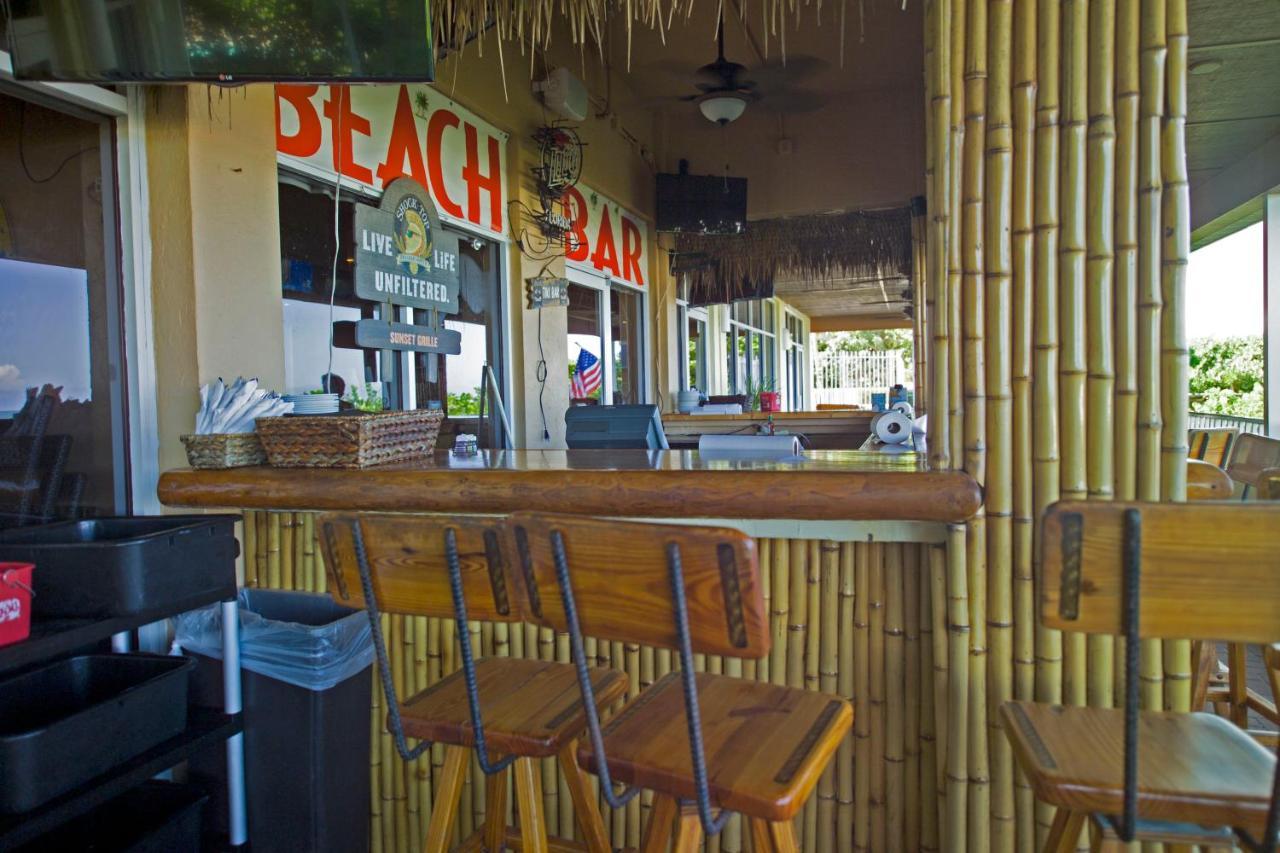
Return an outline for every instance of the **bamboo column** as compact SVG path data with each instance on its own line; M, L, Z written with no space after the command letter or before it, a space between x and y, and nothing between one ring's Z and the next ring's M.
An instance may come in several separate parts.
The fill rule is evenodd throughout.
M930 407L935 414L930 420L928 445L931 465L942 470L951 466L951 341L948 272L949 253L951 162L950 26L951 0L927 0L925 8L926 115L928 243L926 283L929 296L926 311L929 321L931 351L928 355L930 367Z
M951 353L949 362L950 404L950 455L953 467L963 467L965 456L965 430L964 329L962 310L964 173L966 118L965 105L967 97L966 69L967 11L969 0L951 0L952 19L948 24L950 39L950 82L951 104L950 129L950 156L951 164L948 197L951 210L948 220L949 230L947 241L948 259L948 288L947 303L951 333L949 343Z
M1160 499L1160 444L1162 431L1159 356L1162 305L1161 282L1161 206L1162 187L1160 141L1164 102L1166 43L1165 21L1167 0L1143 0L1141 7L1140 52L1139 186L1138 207L1139 238L1138 245L1138 388L1137 499L1152 501ZM1163 656L1160 642L1156 640L1143 641L1141 661L1143 707L1158 709L1163 707Z
M983 711L990 760L990 849L1011 852L1015 843L1012 751L996 713L986 713L1013 698L1013 580L1012 525L1013 504L1012 275L1013 136L1012 117L1012 0L991 0L987 12L988 80L986 106L984 239L985 259L985 302L986 434L988 441L985 476L987 557L985 617L989 640L987 698Z
M1115 378L1114 426L1114 494L1117 500L1132 500L1136 498L1137 452L1136 445L1138 408L1137 365L1138 195L1139 40L1139 0L1116 0L1115 89L1115 180L1114 356Z
M1032 465L1033 453L1032 365L1033 361L1033 291L1035 248L1034 208L1035 190L1036 61L1036 0L1014 0L1012 41L1012 163L1011 248L1013 269L1010 300L1012 423L1012 548L1014 697L1022 701L1035 699L1035 656L1036 616L1033 566L1035 523ZM1025 850L1034 846L1033 795L1022 773L1014 773L1015 849Z

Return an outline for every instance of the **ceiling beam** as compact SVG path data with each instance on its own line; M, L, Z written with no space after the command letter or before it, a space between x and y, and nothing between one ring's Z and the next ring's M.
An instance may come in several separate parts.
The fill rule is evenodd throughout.
M850 315L810 316L810 329L812 333L913 328L913 321L899 313L887 315L868 315L860 314Z

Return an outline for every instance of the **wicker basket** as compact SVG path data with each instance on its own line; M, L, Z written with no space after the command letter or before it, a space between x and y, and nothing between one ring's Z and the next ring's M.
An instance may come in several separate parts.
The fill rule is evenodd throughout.
M257 433L182 435L181 440L185 446L190 466L197 469L217 469L261 465L267 464L267 455Z
M270 464L277 467L322 467L359 468L428 456L433 451L444 416L438 409L343 415L293 416L262 418L257 421L257 429Z

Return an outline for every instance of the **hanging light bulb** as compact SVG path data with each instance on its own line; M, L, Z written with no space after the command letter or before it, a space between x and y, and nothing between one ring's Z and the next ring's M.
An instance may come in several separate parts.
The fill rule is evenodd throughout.
M735 93L718 92L709 94L698 100L699 109L706 119L723 127L740 117L745 110L747 103L745 99Z

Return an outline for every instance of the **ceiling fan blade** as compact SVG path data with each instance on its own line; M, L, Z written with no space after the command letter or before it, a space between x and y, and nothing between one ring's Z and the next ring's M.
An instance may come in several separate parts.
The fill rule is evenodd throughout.
M820 109L827 101L826 97L819 93L795 89L786 89L765 94L759 108L763 111L784 115L811 113Z
M801 55L787 57L785 65L779 59L772 59L750 70L750 77L765 89L774 89L794 85L814 77L831 67L828 62L817 57Z

